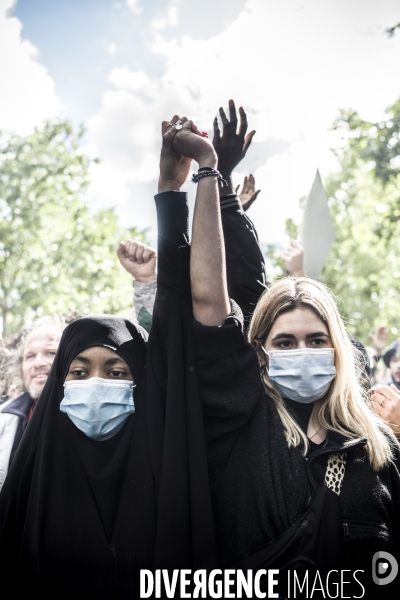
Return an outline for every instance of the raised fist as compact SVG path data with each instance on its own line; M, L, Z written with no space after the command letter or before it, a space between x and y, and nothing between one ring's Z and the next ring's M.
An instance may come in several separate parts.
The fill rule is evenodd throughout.
M157 259L157 254L156 250L141 242L129 239L124 242L120 242L117 252L118 257L121 264L136 280L144 283L148 283L157 279L156 271Z

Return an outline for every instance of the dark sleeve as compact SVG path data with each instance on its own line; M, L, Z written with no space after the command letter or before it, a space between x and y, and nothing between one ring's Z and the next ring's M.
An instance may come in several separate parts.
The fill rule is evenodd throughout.
M159 241L166 241L176 246L177 248L188 243L189 236L187 194L184 192L171 191L158 194L155 197L157 214L158 236Z
M393 462L391 466L391 473L393 485L393 496L394 512L394 534L395 542L397 550L397 559L400 560L400 447L398 443L393 452Z
M14 458L19 445L28 422L27 419L25 419L19 418L14 440L10 456L9 462L9 466L10 466Z
M190 341L186 340L181 328L189 326L192 320L189 269L190 247L188 241L188 210L186 194L177 192L169 192L155 196L158 222L158 286L153 318L153 329L150 335L153 347L157 336L157 349L152 350L153 357L163 347L165 351L164 359L157 361L160 380L170 381L173 377L172 370L173 361L166 355L178 357L183 343L189 343L185 361L196 361L197 365L191 362L198 374L205 421L207 439L213 439L229 432L238 432L250 417L263 392L258 361L254 348L247 343L241 306L232 301L232 311L222 327L203 326L195 320L193 330L196 359L190 357L192 350ZM225 206L222 210L227 238L227 256L231 248L228 263L234 288L251 313L254 308L249 299L253 298L255 304L264 288L262 284L263 266L262 255L257 242L257 236L250 222L241 209L236 196L236 205ZM180 363L175 365L175 379L179 378ZM257 283L258 275L262 280Z
M188 217L187 194L182 192L172 191L158 194L155 197L157 211L158 229L158 241L159 249L164 243L171 252L175 252L181 247L188 246ZM165 280L171 280L171 276L169 273L166 278L163 275L170 265L165 264L166 255L163 251L159 253L158 264L158 280L150 283L133 282L134 292L134 304L138 323L150 332L152 324L154 303L161 271L161 286Z
M200 569L214 569L218 564L209 480L201 398L198 382L192 324L193 318L190 288L190 246L188 242L188 210L186 194L178 192L168 192L155 196L158 224L158 284L147 351L146 386L146 410L149 427L149 447L157 497L158 513L156 548L154 568L171 569L179 568Z
M240 307L244 316L245 329L248 329L252 313L261 295L266 288L264 258L259 245L257 233L252 222L242 209L240 201L235 193L221 198L220 202L226 253L227 278L229 295Z
M161 297L172 303L174 295L183 296L187 299L190 294L190 247L189 243L188 222L189 213L187 201L187 194L182 192L165 192L155 196L157 214L158 236L158 268L156 301L159 308L161 304ZM167 291L167 298L160 293Z
M202 397L207 442L212 441L232 433L232 444L235 437L250 419L259 401L265 396L261 380L258 360L255 350L245 339L243 328L243 319L240 309L235 302L231 300L232 310L222 327L205 326L196 321L194 323L194 337L198 356L200 385Z

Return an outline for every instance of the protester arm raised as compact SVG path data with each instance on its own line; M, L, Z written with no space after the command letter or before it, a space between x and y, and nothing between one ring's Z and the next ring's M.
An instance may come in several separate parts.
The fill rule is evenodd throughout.
M248 126L247 121L247 117L243 107L239 108L240 121L238 130L238 122L235 104L233 100L229 100L229 120L223 108L219 109L220 116L222 123L222 136L217 116L214 120L214 132L213 143L218 159L219 170L229 185L222 187L220 183L220 192L222 196L235 193L232 183L231 175L234 169L244 157L256 132L253 130L246 135Z
M201 179L197 185L196 201L193 220L191 254L190 268L193 311L195 319L206 325L221 325L230 311L228 298L225 263L225 254L217 182L215 176L209 176ZM173 147L176 152L189 156L195 160L200 168L206 167L215 169L217 165L217 156L211 144L201 136L199 130L192 121L185 121L182 128L175 136L173 142Z

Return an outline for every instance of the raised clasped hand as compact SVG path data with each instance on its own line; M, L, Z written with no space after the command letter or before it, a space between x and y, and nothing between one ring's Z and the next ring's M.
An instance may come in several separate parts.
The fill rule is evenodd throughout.
M160 159L160 175L158 187L158 193L169 191L179 191L181 187L185 182L188 176L192 159L185 155L180 154L172 148L172 141L177 132L176 128L170 125L179 121L179 115L174 115L171 121L162 121L162 145Z
M172 137L172 150L179 155L188 157L195 160L201 166L208 166L215 168L217 162L217 158L213 147L206 137L204 137L203 133L192 120L182 117L179 124L179 130L176 126L170 127L166 135Z

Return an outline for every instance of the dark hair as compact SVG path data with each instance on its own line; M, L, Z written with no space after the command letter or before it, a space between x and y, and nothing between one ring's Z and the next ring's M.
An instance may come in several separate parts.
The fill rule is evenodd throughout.
M389 369L390 365L390 362L392 358L397 352L399 348L400 344L400 339L397 339L390 345L388 349L383 356L383 359L385 364Z

